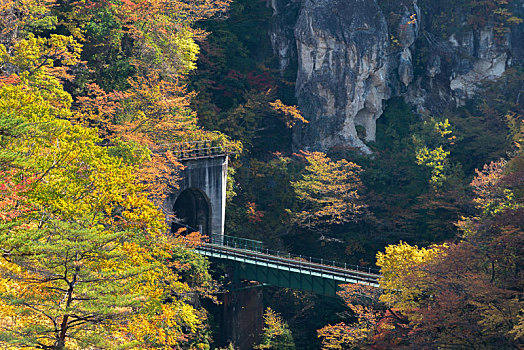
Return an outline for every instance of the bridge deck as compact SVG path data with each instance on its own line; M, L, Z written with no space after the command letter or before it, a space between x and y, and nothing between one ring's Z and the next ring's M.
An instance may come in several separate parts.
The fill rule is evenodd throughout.
M339 284L352 283L356 283L375 287L379 287L378 281L381 276L378 274L362 271L349 269L317 263L310 262L303 259L296 259L273 255L260 252L226 246L218 244L205 243L197 248L197 252L203 255L221 259L225 259L239 263L253 265L267 269L285 271L287 274L286 279L292 275L302 281L302 276L308 276L315 279L330 280L334 283L335 289ZM260 282L266 282L271 283L268 272L261 273L251 269L252 279L256 280L265 279ZM297 274L301 276L296 277Z

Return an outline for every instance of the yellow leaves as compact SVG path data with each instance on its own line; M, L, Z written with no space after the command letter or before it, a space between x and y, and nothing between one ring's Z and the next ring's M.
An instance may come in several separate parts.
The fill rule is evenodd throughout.
M448 119L441 121L431 118L424 122L423 129L424 133L412 138L417 147L416 152L416 164L423 165L431 170L431 175L430 182L435 189L441 187L449 177L450 167L448 156L452 153L446 149L456 141L456 137L451 135L452 133L451 125Z
M185 28L176 33L173 42L176 46L178 54L178 60L182 69L180 69L180 74L186 74L193 70L197 68L196 64L197 56L200 50L194 39L194 35L191 31Z
M513 25L519 24L523 23L524 19L518 17L513 15L509 15L507 19L508 24Z
M120 328L119 332L124 343L132 349L161 349L170 350L174 348L179 348L181 344L187 342L196 332L201 323L196 314L196 310L192 306L175 300L169 304L163 304L146 313L135 316L130 320L128 324Z
M70 79L68 72L69 67L79 62L80 52L80 45L71 37L52 34L49 38L42 38L36 37L32 34L28 34L26 38L15 42L9 52L0 44L0 61L5 68L3 73L8 76L17 77L17 83L3 88L12 89L14 93L19 94L23 97L19 103L12 99L23 108L37 105L49 106L54 114L68 117L72 114L69 110L72 100L70 95L64 91L59 79ZM27 93L33 98L37 99L39 103L32 103L22 94ZM34 118L39 118L36 112Z
M380 252L377 255L377 265L381 267L381 273L383 277L380 280L380 287L384 290L384 294L380 298L381 301L392 305L401 310L409 310L415 306L415 300L422 292L426 292L430 286L426 285L427 278L422 278L427 275L424 270L424 265L430 262L437 257L446 255L447 244L433 246L429 248L420 248L413 246L401 241L398 245L389 245L384 253Z
M163 216L156 206L143 194L130 194L122 204L127 208L122 212L122 216L126 221L126 226L131 227L136 227L147 231L156 236L166 231L166 228Z
M450 154L450 152L444 150L442 146L438 146L437 148L430 150L425 146L416 151L417 164L426 166L431 169L431 175L430 182L436 186L441 186L445 180L446 176L445 172L447 163L447 158Z
M351 349L355 347L351 345L355 342L356 338L353 335L353 328L341 322L335 325L328 325L317 331L317 337L322 338L322 350L338 350Z
M517 322L518 323L514 324L513 329L509 332L514 338L515 339L520 339L518 338L524 337L524 306L519 310L517 318Z
M301 122L305 124L309 123L302 115L297 106L291 106L285 105L279 98L274 102L269 103L274 110L282 113L285 117L285 123L288 128L293 127L297 122Z
M20 276L33 277L18 265L9 262L2 257L0 259L0 296L11 295L21 298L24 294L33 292L36 289L37 293L45 297L46 293L43 288L34 288L30 283L23 283L16 279L10 278L10 276ZM49 320L44 319L36 312L30 308L25 308L7 303L0 297L0 328L4 330L13 328L30 326L37 327L41 325L45 325ZM5 344L0 343L3 349L20 349L16 346L10 347ZM37 349L30 346L29 349Z
M37 75L41 73L61 78L72 78L67 73L68 67L77 64L80 60L81 45L73 37L53 34L48 38L37 37L30 32L27 37L13 44L12 54L8 54L5 50L0 51L2 53L1 60L17 68L16 72L26 72L31 76Z
M176 271L199 270L191 278L194 285L208 283L205 258L196 263L184 246L164 235L167 230L162 212L147 198L145 182L157 182L159 177L174 178L173 173L178 164L171 153L159 146L188 136L188 129L196 134L205 134L197 127L195 115L189 108L191 95L175 79L167 83L154 69L130 81L130 91L107 94L96 86L92 86L92 98L84 100L86 107L79 119L99 120L107 133L117 136L112 148L105 147L96 130L71 123L71 97L63 88L61 80L71 78L69 68L79 63L81 46L74 38L46 32L46 38L29 34L15 40L1 40L7 47L0 45L0 61L3 70L0 79L0 109L2 132L12 126L11 119L19 120L23 130L2 140L2 148L12 153L3 166L14 164L24 175L35 174L36 179L24 193L23 201L31 204L32 211L21 215L22 205L19 192L0 200L0 219L19 220L16 224L0 225L1 247L6 256L10 255L17 265L0 258L0 318L2 345L6 345L4 335L10 331L15 341L40 342L40 348L53 343L58 333L66 334L65 344L69 348L87 348L115 339L115 334L109 334L108 320L123 332L122 338L137 342L135 348L174 348L202 333L198 311L186 303L192 288L181 280ZM161 53L167 48L177 54L178 72L193 69L198 47L194 41L194 32L182 25L148 28L148 16L162 25L162 8L154 7L154 14L148 12L147 5L171 6L175 1L145 1L141 1L145 34L154 34L166 40L158 50L150 43L141 47ZM28 8L16 25L20 28L30 25L34 28L51 28L57 20L48 15L48 3L43 1L23 0L0 4L0 13L41 5L41 12ZM200 237L193 237L193 244L198 244ZM0 25L1 35L5 35L5 27ZM79 38L81 33L69 27ZM77 317L83 316L88 314L87 321Z
M292 184L299 199L307 204L307 209L298 214L299 225L312 226L323 224L337 224L357 220L367 207L361 200L359 192L363 186L359 177L361 169L357 164L349 162L344 159L334 162L324 154L320 152L302 152L308 164L302 179Z
M175 291L178 293L185 293L189 292L189 288L186 284L179 281L180 277L166 264L159 263L173 257L159 247L145 247L137 243L127 242L121 245L123 246L116 248L126 256L126 260L119 262L119 266L105 266L110 269L119 268L123 270L130 269L134 267L141 267L142 270L139 275L130 277L127 285L132 286L133 291L143 296L144 302L151 303L155 303L169 296L168 288L171 292ZM148 237L152 245L158 245L154 237ZM169 288L165 285L169 282Z
M220 1L204 1L197 3L192 2L191 4L180 1L154 0L144 0L137 2L124 2L117 11L129 34L133 38L137 53L138 59L134 61L135 66L146 75L152 72L160 70L171 78L175 78L188 73L196 67L196 60L199 48L195 40L200 33L189 27L201 16L196 13L203 10L204 18L220 10Z
M479 324L482 328L485 335L491 335L496 336L504 329L509 329L508 333L511 337L515 336L515 339L518 339L518 324L514 326L513 320L517 318L514 317L524 310L524 301L519 300L519 297L512 298L514 299L499 301L500 302L495 301L490 303L482 303L471 301L471 304L476 306L479 310L481 314L481 318Z
M266 330L271 332L271 336L279 336L283 334L284 334L284 326L282 318L275 312L269 307L268 307L264 315L265 329Z
M448 119L447 118L443 121L436 121L434 125L435 132L439 134L442 137L444 137L451 134L452 133L451 126Z
M253 347L256 349L269 349L292 350L296 348L291 333L287 324L275 311L268 307L264 314L264 326L263 330L262 341L260 345Z

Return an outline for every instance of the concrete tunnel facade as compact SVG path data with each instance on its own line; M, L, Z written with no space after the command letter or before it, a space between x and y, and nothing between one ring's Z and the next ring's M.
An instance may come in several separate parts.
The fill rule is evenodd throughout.
M163 209L172 232L176 232L178 228L184 227L201 232L206 235L215 234L223 235L225 222L226 187L228 159L227 154L218 156L180 161L185 167L180 173L179 189L168 195L163 204Z

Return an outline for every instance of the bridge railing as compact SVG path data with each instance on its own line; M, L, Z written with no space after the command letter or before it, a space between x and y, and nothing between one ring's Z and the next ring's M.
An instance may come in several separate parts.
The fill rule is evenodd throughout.
M211 234L208 239L208 243L216 245L220 245L234 248L241 249L249 250L259 252L264 249L264 245L262 241L253 240L249 239L225 235Z
M269 249L264 246L264 242L237 237L223 235L211 234L209 237L208 243L213 245L222 246L238 249L242 249L273 256L281 258L293 260L306 263L338 268L363 272L378 275L380 274L380 270L372 267L338 262L334 260L319 258L315 258L304 255L300 255Z
M206 158L211 157L231 154L232 153L226 145L222 144L218 141L212 140L205 140L201 141L182 142L164 145L163 146L173 152L173 155L179 160L184 160Z

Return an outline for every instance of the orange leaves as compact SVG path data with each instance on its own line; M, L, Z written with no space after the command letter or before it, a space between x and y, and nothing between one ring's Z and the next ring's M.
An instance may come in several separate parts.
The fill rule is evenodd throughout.
M196 118L194 113L189 109L190 99L195 95L186 91L186 87L175 82L169 82L161 79L157 74L146 77L138 77L129 80L131 88L123 92L116 92L106 93L95 84L90 84L91 96L79 98L82 112L86 117L95 121L113 138L120 138L127 141L137 142L142 145L155 149L155 145L174 142L189 130L196 129Z
M206 241L208 237L203 235L199 232L197 231L193 231L189 233L187 233L187 228L181 228L176 232L175 237L176 241L180 243L180 244L189 248L195 248L202 244L202 242Z
M31 178L25 178L20 182L15 182L13 177L16 174L14 170L10 170L6 171L0 171L0 221L10 222L21 215L30 211L30 207L27 203L27 200L24 195L31 185L33 181Z
M166 193L178 188L177 179L178 181L178 173L183 167L183 165L174 159L170 151L167 151L163 154L152 154L150 159L144 163L142 165L138 170L137 175L139 181L147 185L148 194L153 201L157 204L160 205L165 198Z
M6 85L17 84L21 82L19 77L17 75L13 74L11 75L6 77L4 76L0 76L0 88L2 85Z
M498 194L494 190L501 180L506 163L504 159L499 161L484 165L484 168L480 171L477 169L475 170L477 175L471 183L477 196L474 201L481 207L485 207L494 201L494 196Z
M122 111L122 101L130 97L130 92L125 92L115 91L108 93L106 92L95 83L86 84L88 95L84 96L79 96L77 99L79 103L79 110L98 120L103 120L116 115Z
M125 344L126 348L171 348L186 344L202 333L199 312L187 304L185 294L210 285L206 261L185 247L200 244L201 236L189 236L191 243L182 245L166 235L165 217L151 199L160 199L175 186L176 174L181 165L164 145L201 133L189 105L192 95L176 79L196 57L194 35L186 26L195 19L176 17L184 14L165 8L176 5L178 1L65 1L55 8L62 22L60 32L69 31L73 36L56 35L54 30L59 19L52 15L51 1L19 0L0 3L0 56L2 70L0 80L0 241L3 257L0 262L0 308L6 305L27 322L5 324L5 313L0 312L1 342L50 347L56 342L70 348L108 348ZM107 92L94 83L88 86L89 95L77 98L81 111L70 111L73 99L63 88L63 80L72 78L70 67L79 66L82 47L73 37L85 39L84 44L104 48L105 43L87 33L85 19L111 33L100 37L126 41L126 58L138 63L122 79L126 90ZM105 28L96 15L105 11L113 27ZM128 15L125 11L137 13L136 22L114 23ZM120 330L130 342L116 343ZM109 47L122 49L122 42L110 42ZM190 282L181 282L181 273L189 274ZM100 127L103 137L99 138L96 130L85 125ZM85 70L82 82L93 81ZM3 268L8 258L15 268ZM38 182L27 178L33 173L38 175ZM176 55L163 60L164 51ZM30 32L46 34L41 37Z
M110 139L118 153L127 161L131 161L139 167L137 174L140 182L148 185L148 191L154 201L160 204L167 190L176 188L176 175L181 167L171 152L161 145L172 143L187 137L188 133L197 129L195 115L189 108L190 99L194 94L188 94L184 85L163 80L156 74L146 77L137 77L129 81L131 88L124 92L118 92L106 93L95 84L91 84L91 96L80 98L83 114L87 120L91 120L99 127L106 138Z
M263 217L264 217L264 212L256 209L256 204L252 202L248 202L247 204L247 208L246 210L248 215L248 219L250 223L257 223L261 222Z

